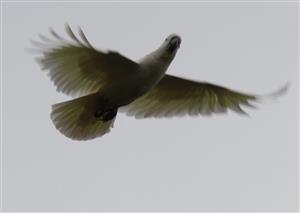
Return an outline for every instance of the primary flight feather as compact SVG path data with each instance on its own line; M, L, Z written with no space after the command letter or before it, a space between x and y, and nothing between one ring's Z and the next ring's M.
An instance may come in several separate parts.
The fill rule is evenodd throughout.
M88 140L101 136L110 131L116 117L119 108L131 115L139 118L160 117L169 117L181 115L196 115L201 114L206 115L225 112L229 109L244 114L241 105L252 106L249 102L258 100L259 96L239 92L205 82L197 82L166 74L167 69L174 58L181 43L181 39L177 34L172 34L166 38L160 47L136 62L114 51L105 52L94 48L87 39L82 30L79 28L79 39L73 32L67 24L66 31L72 40L71 42L62 38L51 29L52 39L40 35L42 42L35 42L40 48L42 55L37 59L43 70L47 71L57 90L76 98L72 100L56 104L52 106L51 118L56 128L64 135L75 140ZM285 91L286 87L278 91L275 95Z

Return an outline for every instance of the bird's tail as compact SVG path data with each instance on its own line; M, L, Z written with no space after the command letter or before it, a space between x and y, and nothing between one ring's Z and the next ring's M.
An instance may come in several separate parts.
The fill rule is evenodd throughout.
M101 103L101 99L99 99L98 94L92 94L65 102L59 103L52 106L51 118L56 128L65 136L75 140L87 140L95 138L103 135L109 132L111 127L112 127L117 113L117 109L115 109L114 114L110 113L108 117L101 117L97 116L97 111L100 106L106 103Z

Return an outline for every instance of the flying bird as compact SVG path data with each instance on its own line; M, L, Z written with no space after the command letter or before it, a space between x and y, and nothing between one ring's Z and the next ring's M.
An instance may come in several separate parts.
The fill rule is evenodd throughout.
M35 42L41 54L37 59L42 69L46 71L56 87L57 91L62 92L75 98L66 102L58 103L52 106L51 118L57 130L67 137L76 140L89 140L103 135L109 132L116 118L118 111L125 111L128 115L140 118L163 117L170 117L186 115L209 115L213 113L224 113L229 109L241 114L245 114L240 105L251 106L251 102L259 100L261 96L243 93L209 83L190 80L166 74L167 69L174 58L181 44L181 38L175 34L169 35L158 48L138 61L134 61L114 51L103 51L95 48L90 44L80 27L78 33L79 37L74 34L69 25L66 25L66 31L71 39L67 40L50 29L53 39L40 35L41 42ZM270 96L277 96L285 92L288 86L284 86Z

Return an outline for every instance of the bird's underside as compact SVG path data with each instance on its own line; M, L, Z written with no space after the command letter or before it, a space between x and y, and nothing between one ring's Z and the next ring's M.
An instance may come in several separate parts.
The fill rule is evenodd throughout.
M216 113L224 113L229 109L241 114L246 114L240 106L248 106L252 107L252 103L258 100L260 96L253 95L235 91L219 86L204 82L193 81L166 74L158 81L145 91L141 89L146 78L137 78L143 75L144 65L133 61L116 52L105 52L95 49L86 38L81 29L79 29L79 35L81 39L77 38L67 24L66 30L73 42L64 39L51 30L52 39L40 35L41 42L34 42L42 55L38 60L43 70L47 71L57 90L71 96L76 99L53 105L51 115L55 127L64 135L75 140L88 140L101 136L110 131L116 117L119 108L128 115L140 118L163 117L170 117L186 115L210 115ZM180 40L175 42L173 36L149 56L158 60L171 54L169 64L176 54L174 46L180 44ZM278 95L285 91L287 87L284 87L272 95Z

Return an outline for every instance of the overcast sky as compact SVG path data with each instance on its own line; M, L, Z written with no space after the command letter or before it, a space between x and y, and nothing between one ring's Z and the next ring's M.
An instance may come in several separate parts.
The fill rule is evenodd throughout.
M296 3L181 3L4 3L3 12L3 174L4 211L13 211L180 211L280 211L297 210L298 196L298 22L298 9ZM250 117L241 116L231 113L210 117L204 117L137 120L119 113L114 127L109 135L87 142L74 142L60 134L54 127L49 116L51 105L71 98L57 92L47 76L41 71L32 54L23 51L30 46L29 39L37 39L38 32L48 36L48 28L52 27L62 34L66 21L73 27L81 26L91 43L98 48L116 50L134 60L138 59L158 47L169 33L178 33L182 38L181 47L168 72L178 76L215 83L234 89L255 94L264 94L277 89L290 79L291 85L289 92L274 103L260 104L258 110L246 109Z

